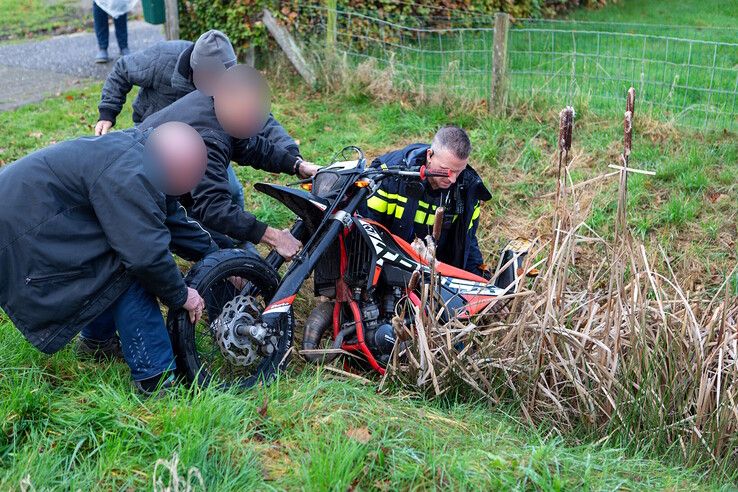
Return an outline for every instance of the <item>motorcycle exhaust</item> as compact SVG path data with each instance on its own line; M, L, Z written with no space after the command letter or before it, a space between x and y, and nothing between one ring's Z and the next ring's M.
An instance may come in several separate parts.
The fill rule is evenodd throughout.
M318 304L311 312L306 321L305 326L302 345L303 350L313 350L317 349L326 330L332 324L334 306L333 302L326 301ZM313 363L326 362L330 360L326 354L303 354L306 360Z

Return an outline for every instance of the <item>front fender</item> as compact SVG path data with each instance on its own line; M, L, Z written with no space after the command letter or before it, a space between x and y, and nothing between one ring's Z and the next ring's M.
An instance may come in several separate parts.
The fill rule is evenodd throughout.
M302 219L308 231L308 237L312 236L323 219L325 211L329 205L327 201L305 191L281 185L277 185L259 182L255 184L254 188L258 191L274 198L281 202Z

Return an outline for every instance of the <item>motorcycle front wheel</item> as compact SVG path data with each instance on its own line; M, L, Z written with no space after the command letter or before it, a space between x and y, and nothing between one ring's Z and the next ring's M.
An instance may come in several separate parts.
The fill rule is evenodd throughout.
M235 386L247 389L261 381L267 382L274 377L282 365L292 343L292 332L283 333L273 339L269 354L246 351L246 355L233 345L226 344L231 350L224 349L221 327L224 320L245 316L250 320L258 321L260 315L278 287L280 279L276 271L257 255L238 249L225 249L213 253L194 265L185 278L186 284L199 292L205 301L206 309L198 323L191 323L187 312L181 309L169 314L169 323L178 370L189 382L204 385L215 384L225 387ZM249 296L241 296L241 291L234 286L233 278L240 278L252 286ZM238 362L248 359L248 364Z

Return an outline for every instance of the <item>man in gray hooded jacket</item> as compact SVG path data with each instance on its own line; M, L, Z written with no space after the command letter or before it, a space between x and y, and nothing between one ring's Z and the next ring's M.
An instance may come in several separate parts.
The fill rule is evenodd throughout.
M167 41L158 43L144 50L119 58L104 84L99 105L99 119L94 130L97 136L106 134L114 125L130 91L135 85L141 89L133 105L133 121L137 126L145 119L197 89L209 94L217 74L237 63L236 55L228 37L218 29L205 32L195 43L188 41ZM276 147L285 149L295 159L301 158L298 145L271 113L259 135ZM234 203L244 208L243 189L233 169L228 167L229 187Z

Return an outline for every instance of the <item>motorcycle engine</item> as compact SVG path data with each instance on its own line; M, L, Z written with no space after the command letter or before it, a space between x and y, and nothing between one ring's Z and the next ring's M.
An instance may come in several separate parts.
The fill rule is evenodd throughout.
M394 312L395 306L402 296L400 289L393 289L393 291L384 295L382 305L378 303L375 296L370 296L359 304L361 310L365 333L365 340L372 353L380 364L385 366L388 362L396 341L396 337L391 322Z

